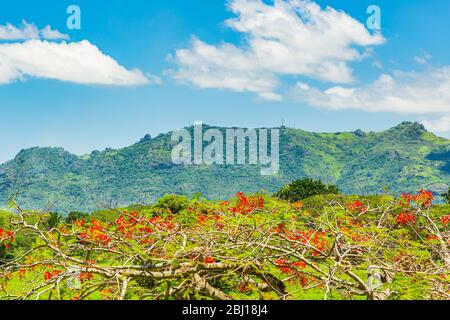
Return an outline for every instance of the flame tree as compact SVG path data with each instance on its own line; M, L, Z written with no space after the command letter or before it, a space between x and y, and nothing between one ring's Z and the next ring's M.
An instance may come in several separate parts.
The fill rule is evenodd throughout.
M445 206L432 206L433 196L430 192L422 191L415 195L405 194L397 199L380 195L376 201L339 196L317 197L312 205L308 201L291 203L264 196L247 196L241 193L229 202L215 203L204 200L190 200L173 211L170 206L157 206L135 210L112 210L114 218L102 219L87 218L54 225L48 224L49 214L23 210L16 204L17 213L11 217L8 229L0 229L1 248L6 254L0 255L0 299L222 299L449 299L449 233L450 217ZM30 246L16 245L18 237L33 239Z

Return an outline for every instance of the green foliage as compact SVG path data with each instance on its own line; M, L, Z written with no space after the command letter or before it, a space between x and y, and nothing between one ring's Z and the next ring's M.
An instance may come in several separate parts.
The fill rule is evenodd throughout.
M326 185L319 181L307 178L303 179L297 180L285 186L278 191L274 196L281 199L291 202L296 202L314 196L319 195L336 194L340 193L338 187L334 185Z
M0 210L0 228L9 226L9 221L12 215L13 214L9 211L4 210Z
M73 211L69 213L65 220L67 224L71 224L78 220L85 219L89 217L89 214L84 213L75 211Z
M114 222L117 218L119 215L118 211L114 210L98 210L100 211L96 211L90 215L90 219L95 219L104 222Z
M158 200L154 206L155 209L159 210L163 213L171 213L176 214L184 210L188 207L190 202L188 198L185 196L170 194L168 194L159 199Z
M50 212L49 215L48 219L46 222L47 228L50 229L57 228L59 225L63 220L63 218L61 214L57 212Z
M443 197L445 202L448 204L450 204L450 188L447 193L443 193L442 196Z

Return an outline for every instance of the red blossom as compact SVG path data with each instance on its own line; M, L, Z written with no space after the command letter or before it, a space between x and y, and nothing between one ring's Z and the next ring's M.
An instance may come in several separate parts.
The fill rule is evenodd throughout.
M367 208L361 201L357 200L355 201L347 204L347 208L352 211L356 211L361 213L366 211L367 209Z
M422 190L420 190L419 193L414 196L414 201L415 201L417 205L424 207L431 207L433 203L434 197L432 191Z
M286 259L281 258L274 261L274 262L277 266L277 267L282 273L289 274L295 274L297 273L295 269L295 268L299 268L302 269L306 268L306 263L302 262L304 261L300 261L290 262L290 261Z
M293 202L292 206L294 209L299 210L304 206L303 202L299 201L294 203Z
M11 244L15 241L15 232L7 230L0 228L0 244L3 243L6 249L10 249L11 248Z
M243 282L242 282L238 284L237 288L240 292L245 293L247 293L251 291L250 287L247 283Z
M242 213L240 214L251 213L258 209L263 209L264 207L264 199L260 196L250 196L246 197L242 192L240 192L236 194L236 196L238 198L238 202L235 206L230 209L231 212L236 213Z
M401 205L403 206L407 206L411 204L411 203L414 199L414 197L409 193L402 193L401 198L402 198L402 202Z
M302 242L300 243L305 244L309 244L315 248L311 251L311 255L315 257L319 257L322 253L328 250L329 245L326 232L322 232L311 229L307 231L300 230L292 231L286 231L285 233L286 237L290 240Z
M84 219L80 219L82 220L77 220L74 224L76 225L74 226L80 227L80 228L84 226L86 222Z
M91 241L96 243L100 245L108 245L112 240L106 233L106 229L102 222L94 219L89 223L91 224L85 224L84 227L84 232L79 233L79 237L83 240L82 243L87 243L85 242Z
M414 225L416 222L416 217L414 214L407 212L406 213L402 213L398 215L396 220L398 225Z
M27 269L25 268L21 268L20 270L19 268L18 274L20 279L23 279L27 271Z
M59 276L62 272L61 270L54 270L52 271L48 271L44 272L43 276L45 281L49 281Z
M215 259L209 256L208 256L204 258L204 263L208 264L215 263L216 261Z
M450 223L450 215L445 215L447 216L444 216L440 218L442 225L444 228L448 226Z
M83 283L87 281L89 281L93 279L94 278L93 274L88 272L89 273L81 273L79 276L80 282Z
M412 195L408 193L403 193L401 196L402 200L401 205L404 206L409 206L413 201L417 205L421 207L427 208L432 206L434 198L433 192L432 191L424 190L420 190L417 194L413 195Z

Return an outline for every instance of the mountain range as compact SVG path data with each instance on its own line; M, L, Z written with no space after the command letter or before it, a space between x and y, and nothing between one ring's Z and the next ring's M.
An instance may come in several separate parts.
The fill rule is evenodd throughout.
M240 191L252 193L261 191L274 192L286 183L299 178L308 177L335 184L346 194L364 194L413 192L423 188L439 194L447 190L450 183L450 140L436 136L417 123L406 122L383 132L366 132L362 131L333 133L313 133L298 129L280 127L280 171L274 176L262 176L259 165L194 165L188 166L174 164L171 159L172 149L177 143L171 140L172 132L152 137L148 135L133 145L120 149L108 149L81 156L74 155L61 148L31 148L20 151L14 159L0 165L0 206L6 206L9 197L14 197L23 208L41 210L52 210L66 213L72 211L91 211L113 206L122 206L138 203L150 203L160 196L169 193L192 195L196 193L211 199L225 199ZM215 127L223 132L228 128ZM189 132L193 132L194 127L188 127ZM204 125L204 130L212 127Z

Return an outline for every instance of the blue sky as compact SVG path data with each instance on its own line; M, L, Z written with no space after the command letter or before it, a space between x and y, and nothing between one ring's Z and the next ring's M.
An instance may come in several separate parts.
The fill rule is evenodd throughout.
M450 2L443 0L421 1L417 0L375 1L353 0L315 1L263 1L255 0L125 1L121 0L101 1L18 1L0 4L0 110L3 133L0 137L0 163L11 159L23 148L35 146L59 146L77 154L88 153L95 149L123 147L137 141L147 133L154 135L191 124L197 120L216 125L254 127L279 126L283 120L286 125L312 131L326 132L364 130L383 130L406 120L423 122L429 129L441 136L450 137L450 18ZM381 32L366 30L367 7L374 3L381 9ZM68 30L66 8L74 3L81 8L81 30ZM23 20L39 31L49 25L53 33L25 34ZM93 62L78 69L79 59ZM12 29L21 36L12 38ZM273 38L279 47L273 49Z

